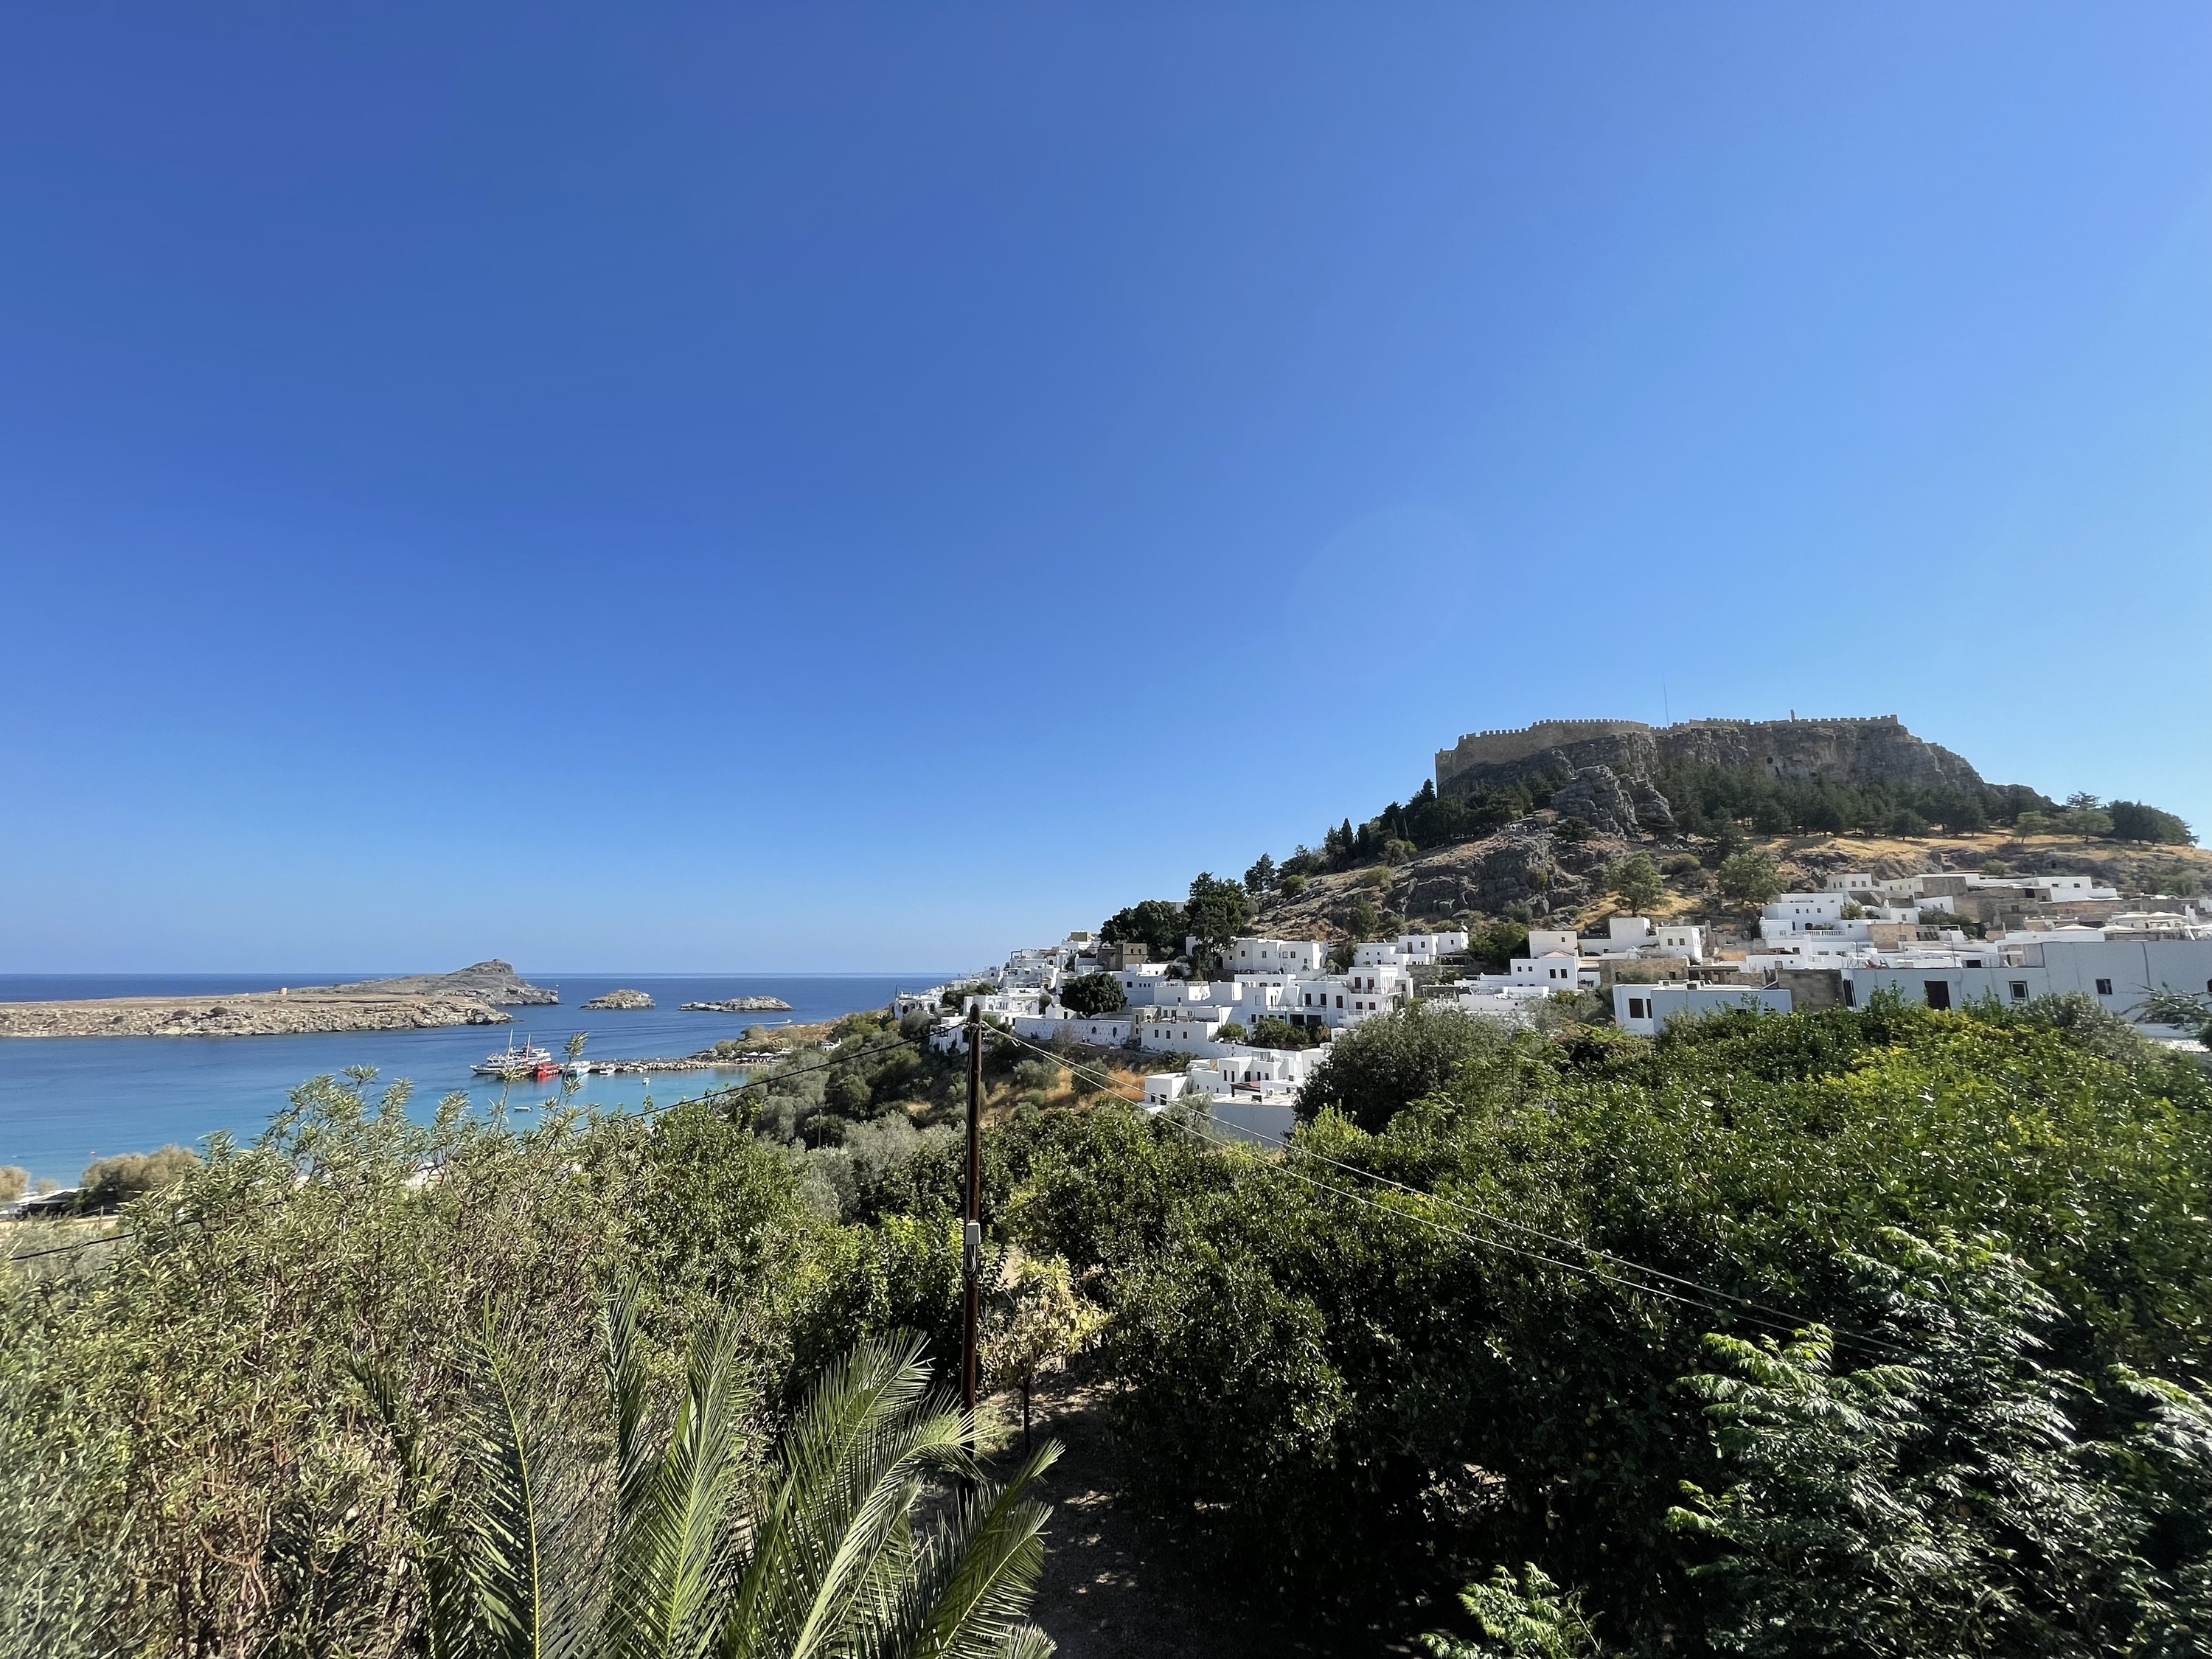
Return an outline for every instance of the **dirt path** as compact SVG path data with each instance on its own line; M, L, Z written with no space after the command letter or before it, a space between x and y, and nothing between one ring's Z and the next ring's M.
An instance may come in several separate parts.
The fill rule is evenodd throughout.
M1103 1389L1085 1376L1064 1374L1041 1382L1036 1398L1036 1433L1060 1440L1064 1455L1045 1477L1043 1497L1054 1505L1044 1571L1033 1617L1057 1644L1060 1659L1128 1659L1189 1656L1193 1659L1242 1659L1258 1651L1243 1638L1231 1612L1207 1598L1161 1529L1135 1512L1127 1500L1121 1455Z

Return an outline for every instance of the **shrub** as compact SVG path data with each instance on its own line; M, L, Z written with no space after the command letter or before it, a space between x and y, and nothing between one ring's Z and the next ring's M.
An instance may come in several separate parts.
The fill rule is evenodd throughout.
M124 1154L94 1161L85 1170L79 1183L79 1201L87 1207L112 1208L137 1197L175 1187L199 1166L199 1158L187 1148L171 1144L153 1153Z
M1412 841L1401 839L1392 839L1384 841L1380 850L1380 855L1385 864L1392 866L1402 865L1411 860L1418 850Z
M1058 1088L1063 1070L1057 1061L1042 1056L1020 1060L1012 1067L1012 1076L1018 1089L1048 1094Z
M1318 1033L1278 1016L1269 1015L1261 1018L1254 1026L1250 1040L1255 1046L1279 1049L1301 1049L1312 1046L1318 1038Z

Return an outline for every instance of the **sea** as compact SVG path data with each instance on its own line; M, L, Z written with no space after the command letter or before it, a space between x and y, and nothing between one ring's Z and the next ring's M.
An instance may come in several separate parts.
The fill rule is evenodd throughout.
M512 1025L262 1036L0 1038L0 1161L69 1187L94 1158L178 1144L199 1150L208 1136L223 1131L242 1142L258 1135L298 1084L360 1065L376 1068L375 1087L400 1078L415 1085L410 1110L427 1118L444 1094L464 1090L478 1107L534 1105L559 1087L472 1076L471 1066L525 1036L558 1055L573 1033L586 1035L586 1059L667 1058L691 1054L759 1024L810 1023L886 1005L896 990L942 983L950 974L662 975L524 970L529 982L559 990L562 1005L512 1008ZM150 995L197 997L386 977L389 970L211 975L0 975L0 1002ZM609 1109L666 1104L706 1089L744 1081L742 1070L728 1069L583 1078L575 1102ZM681 1002L774 995L793 1005L788 1014L681 1012ZM580 1012L580 1003L621 987L647 992L657 1004L651 1011Z

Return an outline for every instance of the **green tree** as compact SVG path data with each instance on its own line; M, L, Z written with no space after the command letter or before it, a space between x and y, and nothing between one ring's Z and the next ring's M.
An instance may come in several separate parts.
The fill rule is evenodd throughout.
M1257 895L1274 890L1279 878L1276 866L1271 856L1264 852L1245 873L1243 884L1251 894Z
M2114 800L2106 809L2110 820L2112 836L2119 840L2169 845L2193 845L2195 837L2190 825L2175 815L2139 802Z
M1470 933L1470 951L1494 972L1505 972L1510 958L1525 952L1530 932L1526 921L1504 917Z
M1242 884L1235 881L1218 879L1203 871L1193 880L1183 913L1187 932L1200 939L1205 947L1216 952L1225 948L1243 931L1251 915L1251 899Z
M1606 869L1607 885L1633 911L1643 912L1656 905L1666 892L1659 872L1649 855L1639 852L1614 860Z
M1310 1119L1325 1110L1336 1110L1364 1130L1379 1131L1402 1109L1452 1080L1463 1065L1478 1060L1498 1060L1513 1040L1500 1024L1437 1003L1415 1003L1363 1021L1339 1032L1299 1092L1297 1108L1300 1117Z
M1101 939L1109 944L1139 943L1146 945L1158 959L1165 960L1181 953L1187 928L1182 907L1169 900L1147 900L1115 913L1101 927Z
M1072 1013L1082 1018L1097 1018L1126 1007L1127 997L1118 977L1113 974L1100 972L1077 976L1064 982L1059 989L1059 1000Z
M1013 1267L992 1296L982 1334L981 1353L985 1370L995 1383L1013 1386L1021 1400L1024 1454L1030 1449L1033 1389L1039 1376L1062 1365L1091 1341L1103 1326L1103 1315L1077 1292L1067 1263L1060 1258L1024 1256Z
M1705 1406L1731 1485L1717 1496L1691 1484L1674 1524L1720 1552L1696 1571L1723 1588L1725 1607L1714 1633L1726 1650L1759 1655L1848 1653L1911 1659L1927 1654L2181 1652L2212 1634L2212 1608L2196 1600L2207 1583L2203 1528L2190 1545L2151 1536L2166 1512L2212 1488L2212 1398L2116 1372L2116 1400L2100 1408L2080 1380L2051 1370L2040 1356L2058 1307L1992 1239L1921 1241L1893 1230L1881 1236L1882 1256L1850 1257L1893 1357L1843 1373L1831 1332L1814 1327L1787 1343L1709 1336L1708 1351L1721 1369L1688 1379ZM2148 1419L2116 1443L2085 1447L2084 1421L2111 1411Z
M864 1341L815 1381L788 1426L771 1448L755 1445L737 1321L719 1319L695 1345L684 1389L665 1435L653 1432L653 1373L639 1338L634 1298L624 1297L608 1314L606 1384L613 1432L611 1464L599 1469L564 1443L519 1358L486 1341L487 1401L477 1419L460 1496L433 1473L422 1433L398 1407L393 1384L372 1376L370 1389L396 1441L418 1530L430 1652L453 1659L532 1659L574 1654L598 1659L668 1659L678 1654L955 1656L1042 1656L1051 1644L1024 1619L1042 1560L1041 1528L1050 1511L1023 1496L1027 1485L1057 1457L1056 1445L1042 1447L1002 1486L981 1480L972 1419L931 1394L919 1342ZM978 1484L951 1513L925 1528L918 1520L932 1478L949 1474ZM604 1480L613 1498L603 1542L579 1536L576 1518L593 1483Z
M1723 859L1716 873L1716 884L1722 896L1740 904L1759 907L1771 902L1784 890L1783 877L1772 854L1763 848L1746 847Z

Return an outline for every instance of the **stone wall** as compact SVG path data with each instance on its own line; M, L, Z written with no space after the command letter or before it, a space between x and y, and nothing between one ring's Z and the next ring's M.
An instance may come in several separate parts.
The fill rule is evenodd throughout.
M1440 793L1465 794L1482 787L1596 766L1607 767L1621 779L1648 781L1667 765L1693 762L1799 781L1821 780L1848 783L1899 782L1927 788L1978 787L1981 777L1962 757L1913 736L1893 714L1871 717L1771 721L1693 720L1656 728L1635 721L1543 721L1516 732L1474 732L1437 756L1437 784Z

